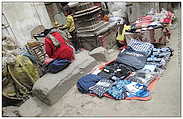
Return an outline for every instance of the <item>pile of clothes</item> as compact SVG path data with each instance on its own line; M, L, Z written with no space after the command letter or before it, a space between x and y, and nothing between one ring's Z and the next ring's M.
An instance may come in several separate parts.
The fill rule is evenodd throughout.
M151 10L146 16L142 16L138 18L137 19L132 25L132 31L137 30L137 29L140 30L153 29L163 27L164 24L170 24L172 23L174 18L175 18L175 16L172 12L164 10L163 8L160 13L156 12L151 9Z
M150 88L155 81L159 78L160 72L161 74L160 69L162 71L168 61L173 54L173 50L170 48L155 48L153 44L132 39L128 45L128 47L124 49L122 49L115 60L105 64L105 65L95 68L93 71L79 79L77 83L78 90L82 93L93 95L100 97L104 97L103 96L119 100L124 99L128 99L149 100L150 94L151 89Z
M153 43L160 44L165 44L168 42L167 38L169 39L171 34L169 28L170 24L172 24L174 19L175 19L175 15L172 12L162 9L160 13L154 11L156 10L152 9L151 10L146 16L144 16L138 17L136 21L130 25L124 27L129 27L131 28L126 30L127 33L124 33L125 36L127 40L131 37L137 39L141 41ZM130 35L129 37L129 33L131 33ZM141 35L138 35L139 34Z

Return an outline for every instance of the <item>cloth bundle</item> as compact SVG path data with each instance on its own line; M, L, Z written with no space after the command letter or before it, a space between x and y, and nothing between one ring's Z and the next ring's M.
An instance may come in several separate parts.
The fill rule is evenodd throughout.
M157 65L155 66L162 68L160 67L164 67L169 60L170 58L173 54L173 50L170 48L153 48L152 54L147 58L146 64L148 64Z

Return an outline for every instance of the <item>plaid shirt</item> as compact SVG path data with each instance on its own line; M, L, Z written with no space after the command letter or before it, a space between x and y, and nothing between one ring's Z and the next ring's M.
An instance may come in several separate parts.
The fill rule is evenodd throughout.
M154 47L151 43L144 42L138 41L134 39L131 39L129 43L128 42L128 46L132 48L133 50L145 53L147 56L150 55L150 54Z
M90 92L96 94L100 97L102 97L105 92L107 92L110 87L112 87L113 83L113 81L111 80L105 79L101 79L100 81L96 83L97 84L89 88Z

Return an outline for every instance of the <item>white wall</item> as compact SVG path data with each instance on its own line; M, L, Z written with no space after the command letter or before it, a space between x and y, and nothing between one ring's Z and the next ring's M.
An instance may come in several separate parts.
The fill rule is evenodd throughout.
M16 38L15 40L17 44L19 47L23 47L26 43L26 42L31 40L31 30L36 27L36 26L41 25L45 26L45 28L49 28L52 27L51 22L49 17L45 6L44 3L40 3L26 2L25 3L21 2L4 2L2 7L3 9L3 11L2 11L7 19L8 22Z
M109 13L113 16L125 17L126 8L125 4L126 6L126 2L120 1L121 2L117 1L119 2L109 2L107 3L109 11Z

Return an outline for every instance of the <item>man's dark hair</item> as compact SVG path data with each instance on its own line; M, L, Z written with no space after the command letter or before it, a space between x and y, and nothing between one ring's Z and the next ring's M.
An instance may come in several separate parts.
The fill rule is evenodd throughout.
M67 13L68 15L72 14L71 9L67 4L65 7L64 5L63 11Z

